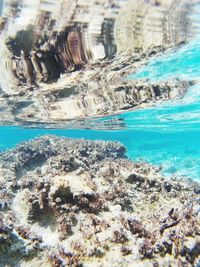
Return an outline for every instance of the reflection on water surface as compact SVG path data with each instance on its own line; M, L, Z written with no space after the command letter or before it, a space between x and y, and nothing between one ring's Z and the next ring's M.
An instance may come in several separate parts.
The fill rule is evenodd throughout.
M187 175L190 171L194 177L199 177L199 113L199 44L198 40L200 32L199 26L200 1L156 0L117 0L61 1L47 0L28 1L0 0L0 29L1 33L0 46L0 82L1 86L0 97L0 120L2 125L13 124L30 126L35 128L26 129L13 127L1 127L2 149L10 147L19 142L46 133L93 139L118 140L127 146L129 156L134 159L143 159L156 164L162 164L165 173Z

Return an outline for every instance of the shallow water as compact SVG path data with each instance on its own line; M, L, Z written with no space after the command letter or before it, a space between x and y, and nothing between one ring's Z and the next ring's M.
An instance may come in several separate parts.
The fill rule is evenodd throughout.
M127 155L134 160L144 160L157 165L161 164L163 168L162 172L167 175L175 175L188 176L195 179L200 179L200 79L200 55L199 28L199 15L200 11L199 4L193 6L192 15L187 17L187 23L191 25L187 29L186 36L183 37L184 31L171 25L168 35L168 39L171 39L172 45L177 43L182 40L186 41L193 40L173 51L154 59L140 69L128 77L128 79L145 79L153 81L161 80L176 79L192 80L196 81L196 85L190 87L187 93L182 99L170 101L152 107L108 117L94 120L88 120L81 124L78 123L64 126L62 124L62 129L50 129L47 125L36 128L30 128L10 126L0 126L0 149L3 150L10 148L23 141L45 134L54 134L73 138L77 138L111 140L119 141L127 147ZM97 22L90 22L89 16L90 27L87 28L88 34L88 44L95 59L112 56L116 51L112 30L113 24L106 20L110 31L106 35L106 44L104 38L93 38L93 35L97 36L102 34L100 30L102 24ZM13 31L13 23L20 28L24 22L19 19L24 17L27 25L35 18L29 16L34 9L37 14L37 5L31 1L32 5L25 6L24 13L26 15L20 16L16 15L16 19L11 21L10 26ZM123 48L129 44L129 40L124 41L123 35L123 26L119 35L114 37L118 40L118 50L123 42ZM59 14L55 14L53 6L56 2L49 3L46 8L50 17L59 18ZM144 39L146 32L141 24L141 32L137 31L139 37L142 31ZM168 16L168 20L173 22L177 27L175 17L171 19L172 14ZM39 1L41 5L39 11L43 10L45 3ZM127 1L119 1L119 6L124 6ZM151 27L153 33L156 33L156 24ZM64 21L55 24L57 28L61 26ZM111 9L113 14L117 14L116 9ZM82 16L78 13L77 18L81 20ZM3 81L7 84L7 80L2 76ZM43 19L43 13L39 14ZM163 33L161 27L159 33ZM179 29L182 35L178 34ZM102 19L96 15L100 21ZM103 9L107 15L107 11ZM151 41L155 41L153 37ZM95 9L98 14L98 9Z
M54 134L73 138L77 138L111 140L119 141L127 147L127 153L130 158L134 160L144 160L157 165L160 164L163 166L163 173L169 175L173 174L187 176L197 179L200 177L200 132L198 111L199 107L198 103L180 104L189 99L189 95L179 101L179 106L169 103L162 106L131 112L114 117L106 123L101 122L101 128L105 130L79 129L29 129L18 127L1 127L0 133L1 145L1 149L5 149L11 147L20 142L26 140L45 134ZM195 86L193 89L197 90L199 88Z
M130 79L136 78L138 79L161 80L166 80L170 78L177 78L187 80L195 79L199 79L200 71L199 65L200 59L200 44L199 40L196 40L184 45L179 49L171 53L166 53L166 55L158 57L143 68L139 70L136 74L130 75Z
M163 168L162 172L167 175L178 175L191 177L197 180L200 176L200 146L199 142L200 136L200 131L161 131L154 129L154 131L148 130L135 130L131 129L117 130L101 130L55 129L24 129L20 127L1 127L0 134L1 145L1 150L11 148L22 141L28 140L44 134L54 134L58 136L63 136L73 138L82 138L95 140L95 139L115 141L119 141L127 147L127 153L130 158L134 160L144 160L157 165L161 164Z

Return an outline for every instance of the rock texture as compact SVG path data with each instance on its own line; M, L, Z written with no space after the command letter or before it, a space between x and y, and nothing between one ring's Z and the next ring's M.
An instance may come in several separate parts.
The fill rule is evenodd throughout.
M0 207L0 266L124 266L200 266L200 205L199 201L200 187L199 183L174 179L165 179L159 173L159 169L144 163L135 163L126 159L125 148L118 143L66 139L49 136L45 136L20 145L16 148L0 155L0 192L1 196Z

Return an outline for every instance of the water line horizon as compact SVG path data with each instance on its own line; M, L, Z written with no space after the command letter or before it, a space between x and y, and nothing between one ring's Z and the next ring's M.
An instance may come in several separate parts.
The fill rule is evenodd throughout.
M23 141L27 141L33 138L46 134L50 134L72 138L81 138L95 140L118 141L127 147L127 154L129 158L136 161L141 160L157 165L163 165L163 174L185 176L195 179L200 178L200 115L200 82L195 85L190 87L184 97L179 99L166 101L151 107L122 113L117 115L90 120L86 120L83 124L73 129L70 125L65 125L60 129L48 129L44 125L39 128L29 128L17 126L1 126L0 131L0 136L1 142L0 149L3 150L10 148ZM145 69L151 69L150 77L156 78L158 73L163 73L162 77L166 77L166 69L168 77L173 74L179 75L179 71L182 71L182 75L187 77L188 72L188 68L181 68L185 56L191 55L190 70L194 75L199 76L199 71L196 64L200 64L200 48L193 51L193 43L186 46L182 47L170 55L163 55L162 59L151 60L144 70L139 70L139 75L146 73ZM173 56L177 59L173 61ZM155 77L151 73L156 73ZM195 58L195 51L197 54Z

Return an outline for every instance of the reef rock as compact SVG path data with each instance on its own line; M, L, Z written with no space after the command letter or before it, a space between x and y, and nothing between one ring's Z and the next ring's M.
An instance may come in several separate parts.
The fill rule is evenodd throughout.
M199 199L200 185L196 182L180 180L176 178L166 179L159 174L159 169L144 163L133 163L126 158L125 148L118 143L67 139L50 136L45 136L23 144L0 155L0 193L1 197L0 208L0 266L125 266L199 266L200 260L200 204Z

